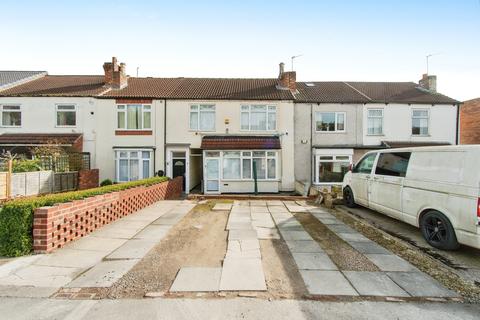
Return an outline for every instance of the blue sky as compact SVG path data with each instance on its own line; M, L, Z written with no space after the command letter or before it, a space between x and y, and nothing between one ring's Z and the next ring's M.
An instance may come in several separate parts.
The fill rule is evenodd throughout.
M1 37L0 70L46 70L51 74L102 74L102 64L114 55L127 64L127 72L134 76L138 66L140 76L174 77L178 76L213 77L277 77L278 63L284 60L289 70L291 55L304 54L294 62L298 80L401 81L418 81L425 69L425 55L438 54L430 58L430 73L438 75L438 90L456 99L465 100L480 96L480 0L365 1L281 1L86 1L18 1L2 0L0 7L0 29Z

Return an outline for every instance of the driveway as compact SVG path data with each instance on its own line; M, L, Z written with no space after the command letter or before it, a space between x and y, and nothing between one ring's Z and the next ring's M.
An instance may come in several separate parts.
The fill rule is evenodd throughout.
M343 211L364 219L375 226L392 235L406 241L420 249L432 257L449 266L458 274L464 278L475 283L480 286L480 250L462 245L458 251L444 251L431 247L424 239L419 229L403 222L399 221L377 212L363 207L349 208L345 206L337 206L336 208Z

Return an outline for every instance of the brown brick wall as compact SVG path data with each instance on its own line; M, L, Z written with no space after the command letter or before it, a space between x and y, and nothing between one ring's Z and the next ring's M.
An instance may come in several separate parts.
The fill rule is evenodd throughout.
M460 144L480 144L480 98L472 100L466 101L460 108Z
M81 190L93 188L98 187L99 183L99 169L91 169L89 170L80 170L78 173L78 189Z
M82 200L78 200L49 207L44 207L36 209L34 213L33 230L33 243L34 251L38 253L46 253L62 247L68 243L82 237L103 226L123 217L133 213L160 200L179 198L182 192L182 177L178 177L172 180L146 187L142 186L112 193L90 197Z
M116 130L115 133L115 135L152 135L152 130Z

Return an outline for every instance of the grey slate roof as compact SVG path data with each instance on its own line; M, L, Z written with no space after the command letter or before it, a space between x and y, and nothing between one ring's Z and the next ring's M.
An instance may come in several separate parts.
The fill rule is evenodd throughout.
M45 75L48 73L44 71L0 71L0 90L24 83Z

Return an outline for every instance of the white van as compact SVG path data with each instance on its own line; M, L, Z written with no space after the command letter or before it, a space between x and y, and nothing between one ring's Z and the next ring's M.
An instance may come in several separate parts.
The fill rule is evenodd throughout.
M432 246L446 250L453 250L459 248L459 243L480 249L480 145L462 145L460 146L425 147L380 150L366 153L358 163L345 176L343 182L343 195L346 206L352 207L358 204L378 211L382 213L420 228L425 239Z

